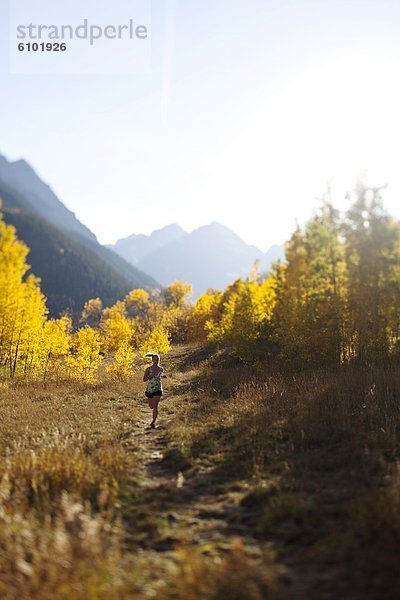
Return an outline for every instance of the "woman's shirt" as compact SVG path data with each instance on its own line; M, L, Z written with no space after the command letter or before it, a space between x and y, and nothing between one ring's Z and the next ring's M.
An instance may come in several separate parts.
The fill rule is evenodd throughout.
M162 385L161 378L163 370L161 366L158 374L154 375L153 374L152 367L150 367L150 378L148 381L146 391L150 393L153 393L157 391L162 391Z

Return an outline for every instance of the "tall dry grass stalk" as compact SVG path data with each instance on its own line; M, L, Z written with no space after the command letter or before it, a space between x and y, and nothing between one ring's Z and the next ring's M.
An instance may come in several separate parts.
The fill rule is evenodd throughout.
M252 381L239 385L235 392L231 403L220 405L235 426L241 441L250 451L256 469L262 469L263 454L271 440L289 440L296 451L305 451L319 446L332 447L338 444L347 452L351 461L382 453L395 455L398 450L398 439L400 428L400 371L395 364L366 369L353 367L334 372L326 371L317 371L294 375L278 375L270 377L263 383ZM220 419L224 418L221 412Z
M113 505L117 497L120 482L127 477L128 468L126 454L118 443L108 443L91 450L88 438L80 433L64 434L57 429L33 438L27 436L15 442L7 450L5 459L0 465L0 486L2 490L3 500L9 507L17 507L20 512L32 507L51 513L58 502L63 491L78 495L83 501L88 500L95 509L102 510Z
M249 560L246 556L242 542L238 538L231 543L230 551L225 558L205 556L200 549L184 546L178 548L176 556L177 561L175 575L168 588L162 596L162 600L220 600L225 597L231 600L276 600L283 597L278 591L278 585L272 557L265 554L262 567Z
M10 510L8 490L1 489L2 499L0 505L0 591L3 598L15 598L48 600L56 598L63 600L78 600L115 598L120 597L117 590L123 586L120 561L120 531L117 524L111 524L109 518L100 514L94 514L88 501L84 504L76 497L70 496L66 491L62 491L59 502L52 516L36 510L24 511L24 515L17 510Z
M9 599L22 598L26 600L86 600L90 598L101 600L121 598L129 588L122 549L123 532L119 514L119 495L134 469L135 452L128 453L124 445L135 413L130 396L133 391L118 384L112 387L75 384L57 385L51 384L14 385L0 388L0 432L2 436L0 471L0 596Z

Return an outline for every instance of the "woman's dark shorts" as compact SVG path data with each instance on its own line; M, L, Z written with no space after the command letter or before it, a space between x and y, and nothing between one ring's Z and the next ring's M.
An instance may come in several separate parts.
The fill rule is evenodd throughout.
M145 396L148 398L153 398L155 396L160 397L162 396L162 392L160 391L153 392L153 393L145 391Z

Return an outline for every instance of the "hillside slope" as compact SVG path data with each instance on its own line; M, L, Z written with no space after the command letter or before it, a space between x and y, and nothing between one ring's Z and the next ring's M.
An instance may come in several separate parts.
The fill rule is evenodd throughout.
M19 237L25 241L31 250L28 259L34 273L42 279L42 288L48 299L48 304L51 315L56 315L67 309L78 314L87 298L100 297L105 304L113 303L134 288L140 287L147 288L160 287L156 281L130 264L111 250L100 245L90 230L80 223L72 212L67 209L24 161L10 163L0 156L0 195L3 205L2 210L6 222L15 226Z

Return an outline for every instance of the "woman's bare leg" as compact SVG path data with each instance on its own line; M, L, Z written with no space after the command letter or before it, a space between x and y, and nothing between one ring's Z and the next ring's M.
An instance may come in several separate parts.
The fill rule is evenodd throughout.
M160 396L154 396L153 399L153 417L152 426L154 426L158 415L158 405L160 400Z

